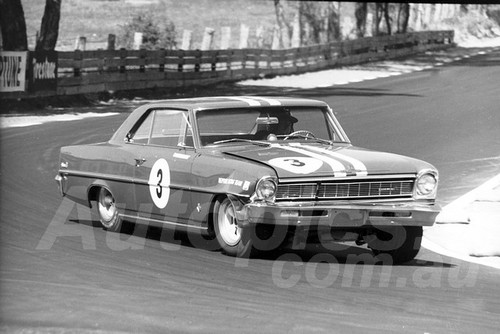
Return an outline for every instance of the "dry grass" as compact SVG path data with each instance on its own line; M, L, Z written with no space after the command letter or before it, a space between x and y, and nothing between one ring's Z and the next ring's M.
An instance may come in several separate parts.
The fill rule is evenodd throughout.
M63 0L58 44L56 49L60 51L74 49L75 41L79 36L87 36L87 49L105 48L108 34L120 35L122 31L121 27L131 21L132 17L140 13L151 13L157 22L166 22L171 21L175 24L178 44L182 38L182 31L186 29L192 31L193 48L199 48L205 27L215 28L214 48L218 47L220 40L220 28L224 26L231 26L232 36L231 47L236 48L238 44L240 29L240 25L244 24L250 27L250 42L254 37L257 27L262 26L267 33L266 40L270 40L273 28L276 22L275 17L274 4L273 0ZM461 14L457 17L436 22L430 22L427 29L456 29L456 40L460 42L472 36L479 37L490 37L499 34L498 22L476 13L471 13L467 15ZM40 24L46 2L42 0L21 0L24 8L30 49L34 48L36 30L40 30ZM341 18L352 17L354 2L342 2L341 9ZM349 31L353 24L353 19L349 21L343 21L343 30ZM491 6L491 11L496 11L497 20L500 15L500 6ZM291 6L295 6L298 2L290 1Z
M138 13L150 12L160 22L173 21L179 35L178 40L180 41L183 29L193 30L193 39L194 45L199 47L205 27L211 27L215 29L224 26L230 26L232 31L234 47L236 45L241 23L245 24L254 30L261 25L270 29L275 23L274 1L265 0L124 0L62 0L60 28L57 50L73 50L77 36L87 36L88 49L95 49L105 47L108 34L120 34L121 26L131 21L132 16ZM22 0L26 21L30 47L34 47L36 31L40 29L40 25L46 1L36 0ZM216 34L215 43L220 38Z

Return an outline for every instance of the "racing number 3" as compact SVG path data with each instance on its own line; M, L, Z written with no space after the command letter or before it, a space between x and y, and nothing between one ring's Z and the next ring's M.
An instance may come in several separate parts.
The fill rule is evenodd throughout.
M305 163L297 159L286 159L283 161L289 162L291 166L297 167L301 167L305 166Z
M162 196L162 188L161 184L163 177L163 172L160 168L157 173L157 177L159 178L158 183L156 189L156 193L158 198L161 198Z
M285 157L281 158L275 158L270 160L269 163L271 165L288 171L297 174L310 174L314 172L320 168L324 163L320 160L315 158L307 157Z
M154 164L151 169L148 183L151 197L154 203L157 207L161 209L165 208L168 203L170 192L170 169L168 163L165 159L158 159Z

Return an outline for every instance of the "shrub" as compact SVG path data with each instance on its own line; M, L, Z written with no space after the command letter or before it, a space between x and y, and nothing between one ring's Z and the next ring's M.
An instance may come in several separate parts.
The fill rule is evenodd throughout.
M120 36L120 44L127 49L131 49L133 46L135 32L143 33L142 44L142 48L153 50L162 48L169 49L175 49L176 45L176 36L175 25L169 20L163 30L150 14L142 13L132 17L132 21L122 26L122 33Z

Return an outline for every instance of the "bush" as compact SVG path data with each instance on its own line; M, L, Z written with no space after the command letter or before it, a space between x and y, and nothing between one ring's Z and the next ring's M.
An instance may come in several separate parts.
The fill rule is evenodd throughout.
M122 33L120 36L120 45L128 49L133 49L134 37L135 32L143 33L142 44L141 48L152 50L163 48L168 49L176 49L176 34L174 22L168 21L163 29L159 25L150 14L142 13L133 17L131 22L122 26Z

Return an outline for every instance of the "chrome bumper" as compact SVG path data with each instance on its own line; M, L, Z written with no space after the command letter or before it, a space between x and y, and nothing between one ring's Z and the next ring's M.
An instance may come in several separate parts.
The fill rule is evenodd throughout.
M388 226L392 225L415 226L432 226L441 209L438 204L426 204L411 202L406 203L348 204L338 204L308 203L286 203L286 206L282 203L271 204L267 203L252 203L241 205L236 208L237 217L241 225L264 223L269 224L297 226L310 226L314 225L327 226L332 228L341 227Z
M66 176L61 174L57 174L55 177L55 180L58 185L58 186L61 196L64 196L65 192L65 186L67 178Z

